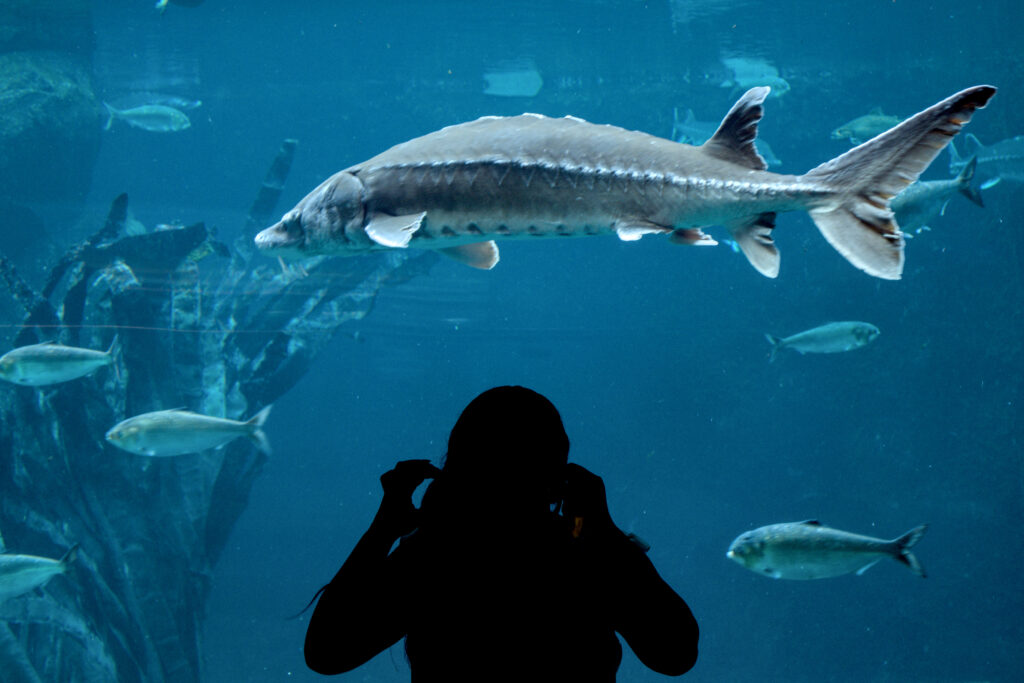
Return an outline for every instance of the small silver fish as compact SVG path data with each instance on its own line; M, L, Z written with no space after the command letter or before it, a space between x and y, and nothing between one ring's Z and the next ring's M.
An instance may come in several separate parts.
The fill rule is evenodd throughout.
M101 367L112 366L116 370L116 359L120 346L116 334L107 352L62 345L52 341L19 347L12 350L0 357L0 378L13 383L29 386L41 386L59 383L75 379L89 374Z
M132 127L151 132L178 132L189 128L191 123L187 115L177 109L165 105L149 104L127 109L117 109L104 102L109 117L103 129L110 130L115 119L123 120Z
M747 88L757 86L768 86L772 88L771 96L777 98L788 92L791 88L790 84L784 79L780 77L777 67L761 58L737 57L729 57L721 59L722 64L732 72L732 78L721 83L719 87L738 88Z
M828 578L855 572L859 575L885 557L890 557L904 564L922 578L926 576L924 568L910 550L920 539L926 530L928 525L919 525L896 539L888 540L855 534L823 526L816 519L800 522L769 525L742 534L733 541L726 555L749 570L775 578L802 580Z
M880 334L880 330L870 323L854 321L828 323L784 338L780 338L770 334L764 335L772 347L770 361L774 360L776 355L781 349L790 348L802 354L809 353L835 353L848 351L863 347L871 342Z
M880 108L875 107L870 113L854 118L836 129L831 134L831 139L836 140L848 139L852 145L857 145L886 131L900 123L901 119L897 116L885 115Z
M262 428L273 406L268 405L247 421L238 421L199 414L182 409L177 409L149 412L126 419L109 430L105 436L106 440L119 448L140 455L163 457L192 453L219 447L241 436L248 437L263 453L270 454L270 445Z
M7 554L0 554L0 602L13 597L29 592L35 588L43 585L56 575L64 573L76 554L78 546L74 545L60 560L29 555Z

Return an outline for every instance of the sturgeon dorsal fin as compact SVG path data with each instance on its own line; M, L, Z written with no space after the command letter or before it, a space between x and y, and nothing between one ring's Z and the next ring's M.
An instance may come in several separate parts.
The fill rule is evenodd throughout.
M980 151L984 150L984 146L974 134L968 133L965 137L965 156L977 155Z
M798 523L800 524L817 526L821 526L821 522L819 520L815 519L808 519Z
M701 148L707 153L719 159L758 170L766 170L767 164L758 152L754 144L757 134L757 126L763 115L763 103L770 91L770 87L762 86L750 89L735 103L723 120L716 132Z

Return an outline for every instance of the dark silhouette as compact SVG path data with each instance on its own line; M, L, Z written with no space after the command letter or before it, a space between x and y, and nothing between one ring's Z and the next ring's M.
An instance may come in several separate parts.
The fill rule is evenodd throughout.
M617 529L609 514L602 479L568 460L569 441L556 408L543 396L523 387L498 387L482 393L467 406L451 432L444 464L440 471L426 460L405 460L381 477L384 495L378 514L335 577L323 590L308 627L305 644L306 665L322 674L349 672L404 637L413 681L613 681L622 656L617 631L645 665L663 674L682 675L695 664L699 629L686 603L658 575L641 542ZM412 491L427 478L434 478L417 510L411 501Z

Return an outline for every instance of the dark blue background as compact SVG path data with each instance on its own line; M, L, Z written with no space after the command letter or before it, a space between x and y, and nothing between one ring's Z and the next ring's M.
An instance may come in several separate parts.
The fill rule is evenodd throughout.
M502 245L501 265L486 273L443 261L427 275L385 291L369 317L340 334L309 375L276 406L267 429L275 451L218 567L206 622L208 679L242 681L317 680L300 659L305 619L286 621L333 574L371 518L379 499L378 476L397 459L442 456L448 431L466 402L491 385L520 382L549 396L560 409L573 444L571 458L604 476L615 521L650 542L653 562L696 612L702 628L701 658L688 681L1016 681L1024 664L1020 567L1024 472L1020 450L1022 255L1020 186L1005 183L986 192L983 211L956 196L930 233L909 242L903 281L877 281L842 261L803 214L781 215L775 235L783 256L780 278L767 281L728 249L684 249L654 238L626 244L610 238ZM966 86L989 82L1004 89L968 128L987 143L1021 133L1020 11L1013 2L900 2L707 2L706 13L673 23L670 2L217 2L155 14L150 3L122 0L97 5L97 84L107 98L145 87L203 99L190 131L162 136L118 126L105 137L89 208L98 217L115 194L128 191L136 215L146 223L205 220L233 236L281 139L294 136L301 144L280 208L282 213L329 174L415 135L485 114L564 113L668 136L674 107L694 109L699 119L720 119L736 95L721 87L723 54L757 55L777 64L793 90L769 103L761 131L790 173L799 173L847 149L828 132L876 106L905 117ZM736 534L764 524L810 518L853 531L891 538L924 521L932 525L916 551L931 576L923 582L895 563L883 562L865 575L813 582L773 581L746 571L723 556ZM871 346L847 355L768 358L764 332L782 335L843 318L873 322L883 333ZM496 64L531 58L546 82L536 99L484 96L483 73ZM400 645L351 675L352 680L408 680ZM619 680L659 680L627 653ZM948 176L943 153L924 177ZM92 230L88 218L70 233Z

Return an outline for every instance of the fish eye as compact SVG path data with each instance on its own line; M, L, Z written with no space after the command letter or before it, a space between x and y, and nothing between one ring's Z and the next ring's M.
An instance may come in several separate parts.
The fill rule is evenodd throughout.
M285 217L282 221L279 229L286 234L290 238L296 239L301 237L304 233L299 214L293 214Z

